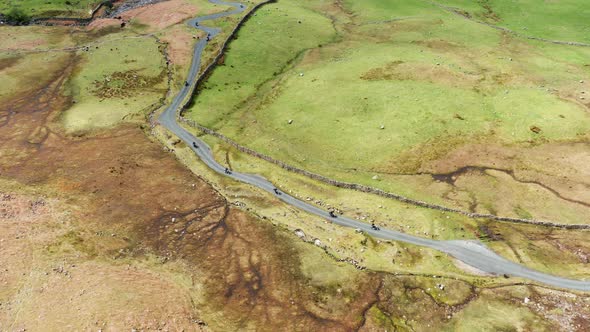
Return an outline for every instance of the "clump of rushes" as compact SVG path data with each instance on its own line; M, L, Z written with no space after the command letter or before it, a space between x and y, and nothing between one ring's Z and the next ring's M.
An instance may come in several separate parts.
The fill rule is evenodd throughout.
M30 22L30 18L22 9L15 7L11 8L5 15L4 13L4 18L8 24L17 25L26 25Z

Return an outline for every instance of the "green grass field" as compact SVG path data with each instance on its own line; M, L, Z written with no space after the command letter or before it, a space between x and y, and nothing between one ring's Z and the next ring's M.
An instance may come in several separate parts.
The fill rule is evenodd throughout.
M349 17L350 25L343 19L332 25L328 19L333 13L323 4L280 2L264 8L248 22L228 51L224 65L217 68L187 114L198 122L263 153L305 169L339 179L367 184L414 197L453 205L458 204L420 185L416 188L397 175L420 173L425 166L468 144L499 144L505 146L535 145L557 142L586 141L590 132L590 117L584 103L590 71L590 49L551 44L514 37L423 2L391 2L374 0L367 2L347 2L348 15L342 11L337 17ZM569 216L565 206L558 200L545 206L527 206L533 217L558 219L563 215L564 222L579 222L579 210ZM516 216L516 205L505 209L495 205L496 196L476 194L483 202L478 209L483 212L501 212ZM523 189L512 185L511 192L517 196ZM528 163L524 168L539 168ZM531 193L543 197L551 194ZM371 180L377 174L381 181Z
M76 131L108 127L112 126L133 115L143 116L154 107L159 105L167 90L166 80L165 61L158 45L153 38L139 38L129 35L118 35L117 38L106 38L90 47L88 51L82 50L78 53L81 58L78 65L79 69L69 83L69 90L75 104L62 115L63 123L67 131Z
M588 18L590 14L590 9L585 2L578 0L546 1L542 2L531 0L518 1L504 0L485 0L481 1L457 0L438 2L448 6L462 8L473 17L488 23L507 28L523 35L552 40L586 43L590 43L590 22Z
M32 18L37 17L50 17L54 16L65 17L76 17L85 18L90 17L92 10L101 2L94 0L19 0L0 0L0 12L6 15L17 9L26 15Z

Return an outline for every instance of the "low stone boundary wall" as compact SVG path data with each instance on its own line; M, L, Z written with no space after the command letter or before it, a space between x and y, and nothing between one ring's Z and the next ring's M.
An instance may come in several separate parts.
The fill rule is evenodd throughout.
M181 105L180 110L181 117L186 108L192 101L196 95L195 91L197 91L199 86L205 81L212 72L215 67L223 56L228 46L243 25L252 15L256 10L265 5L271 3L276 2L276 0L266 0L257 4L248 11L240 20L230 34L226 39L222 45L218 53L207 67L201 72L192 88L194 90L189 94L190 98Z
M364 185L339 181L292 166L239 144L225 136L211 129L200 125L194 121L184 118L183 114L186 107L196 96L194 90L209 77L208 76L215 67L223 55L227 47L242 26L255 11L262 6L269 3L275 2L277 0L266 0L254 6L239 22L223 44L219 52L213 60L199 76L193 86L193 90L190 97L181 107L179 119L190 126L219 139L232 146L242 152L277 165L286 170L337 187L373 194L417 206L436 210L457 213L472 218L476 218L489 219L498 221L520 223L567 229L590 229L590 225L582 224L563 224L539 220L504 217L489 214L473 213L426 202L413 199Z
M497 216L491 214L473 213L426 202L405 197L397 194L384 191L380 189L360 184L343 182L331 179L324 176L295 167L246 147L213 130L198 124L194 121L185 118L181 116L180 120L192 127L217 138L237 149L242 152L252 156L269 162L279 166L284 169L333 186L373 194L417 206L436 210L461 214L471 218L476 218L489 219L498 221L528 224L567 229L590 229L590 225L582 224L564 224L547 221L528 219Z

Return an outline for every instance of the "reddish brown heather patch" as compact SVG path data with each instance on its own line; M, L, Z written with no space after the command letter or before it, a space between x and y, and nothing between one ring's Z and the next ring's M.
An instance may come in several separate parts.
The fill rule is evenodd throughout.
M416 63L408 63L398 60L389 63L382 67L372 69L361 75L361 79L366 80L389 80L404 81L408 80L428 82L454 87L470 88L480 83L485 77L479 74L469 74L458 71L454 71L442 66L434 64Z
M125 12L121 16L122 19L127 21L132 19L136 19L141 23L150 26L152 30L160 30L178 23L182 22L187 19L199 15L200 9L196 6L183 0L172 0L141 7Z
M163 93L166 91L160 91L163 89L156 89L153 87L163 81L167 74L165 69L163 69L158 76L149 76L141 75L139 70L131 70L123 72L113 72L113 73L93 82L94 89L90 90L94 95L102 99L117 98L124 98L132 96L138 93L138 90Z
M96 30L108 27L120 26L122 22L127 22L132 20L136 20L140 23L149 26L149 31L158 31L182 22L189 18L196 16L199 12L199 8L193 4L187 2L183 0L170 0L136 8L122 13L119 18L101 18L93 20L86 28L90 30Z
M175 26L165 32L161 38L162 41L168 43L168 53L170 61L175 65L180 66L186 66L190 65L193 45L195 41L193 37L198 36L203 37L202 33L195 31L192 33L188 32L183 26Z
M53 211L53 202L40 197L32 197L4 192L0 192L0 248L0 283L0 302L17 293L22 286L23 278L34 263L33 244L44 243L53 235L54 231L45 227L49 223L56 222L59 215ZM1 312L0 314L0 322L3 321Z
M120 26L122 22L121 20L112 18L101 18L93 20L89 25L88 23L87 29L91 30L100 29L108 27Z
M140 128L127 125L112 131L99 132L92 136L70 137L64 135L54 121L70 101L60 94L61 88L73 65L73 60L54 74L54 82L36 93L13 101L2 113L8 116L0 129L0 139L3 154L0 158L0 175L27 185L40 185L56 189L64 200L79 207L72 215L82 229L88 228L93 232L81 232L76 243L93 243L97 233L107 229L124 238L127 244L124 253L141 256L147 252L188 263L195 272L194 277L205 284L209 311L221 311L224 315L210 324L221 329L228 326L253 328L263 325L265 329L336 330L352 330L362 324L362 315L369 303L375 301L372 286L373 276L359 283L341 301L328 301L327 297L337 299L335 290L322 290L308 284L299 272L298 252L289 245L290 238L284 236L268 223L256 220L243 212L230 208L225 199L205 182L191 173L161 148L160 144L147 140ZM98 255L119 256L114 248L84 247L90 256Z

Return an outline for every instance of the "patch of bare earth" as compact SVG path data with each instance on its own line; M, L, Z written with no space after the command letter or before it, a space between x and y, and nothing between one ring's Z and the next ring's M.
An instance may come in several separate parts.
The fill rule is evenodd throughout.
M405 63L402 61L393 61L383 67L372 69L362 75L360 79L367 80L389 80L404 81L408 80L423 81L440 84L447 86L460 87L469 87L475 85L484 78L481 75L467 74L447 69L438 65L414 64Z
M116 18L99 18L92 21L87 27L89 30L101 29L106 27L119 26L124 22L128 22L134 20L149 27L148 31L160 31L166 28L184 21L197 15L200 10L198 6L182 0L171 0L139 7L126 11Z
M0 158L0 174L25 186L49 188L77 209L71 212L72 232L54 240L41 254L69 262L56 270L60 276L44 275L54 270L45 266L37 272L42 275L27 283L27 290L5 300L10 306L2 307L4 320L21 328L34 329L40 325L32 317L43 317L44 326L84 328L87 319L106 325L153 328L156 321L177 321L180 327L198 326L186 317L204 317L216 328L248 328L314 330L352 330L361 324L363 312L374 296L369 282L358 282L346 305L326 305L324 291L308 284L298 271L299 263L297 252L288 245L289 240L271 225L230 207L223 197L181 165L157 143L149 141L138 127L126 126L89 136L71 137L63 134L55 121L61 110L70 105L70 100L60 94L61 88L73 65L73 61L53 73L53 83L31 95L14 100L1 112L8 115L5 123L0 126L1 149L13 152ZM142 260L149 255L159 256L165 269L167 262L185 262L189 267L188 278L206 290L203 295L181 290L168 280L160 280L148 271L127 270L117 266L103 266L101 260ZM24 250L17 246L10 251L16 254ZM32 274L26 265L19 273ZM200 303L189 310L186 303ZM66 309L59 306L69 306L68 316L64 316ZM16 261L5 268L15 269ZM170 308L159 308L169 301ZM152 288L163 292L146 292ZM26 250L20 258L27 259ZM62 294L59 289L70 289Z
M190 65L192 57L192 50L196 36L201 35L197 32L191 33L181 26L175 26L165 32L161 38L162 41L168 44L168 55L172 64L183 67Z
M182 0L171 0L145 6L130 10L120 15L122 19L127 21L134 19L140 23L150 26L155 32L184 21L189 18L195 17L199 13L200 9L198 6Z
M122 22L120 19L110 18L100 18L94 20L88 24L87 29L91 30L95 30L102 29L108 27L120 26Z
M6 192L0 192L0 227L2 231L0 235L0 302L17 293L22 286L25 277L34 263L33 246L47 242L55 233L47 226L58 221L60 214L54 211L53 202L43 197L32 197ZM2 317L0 313L0 322Z

